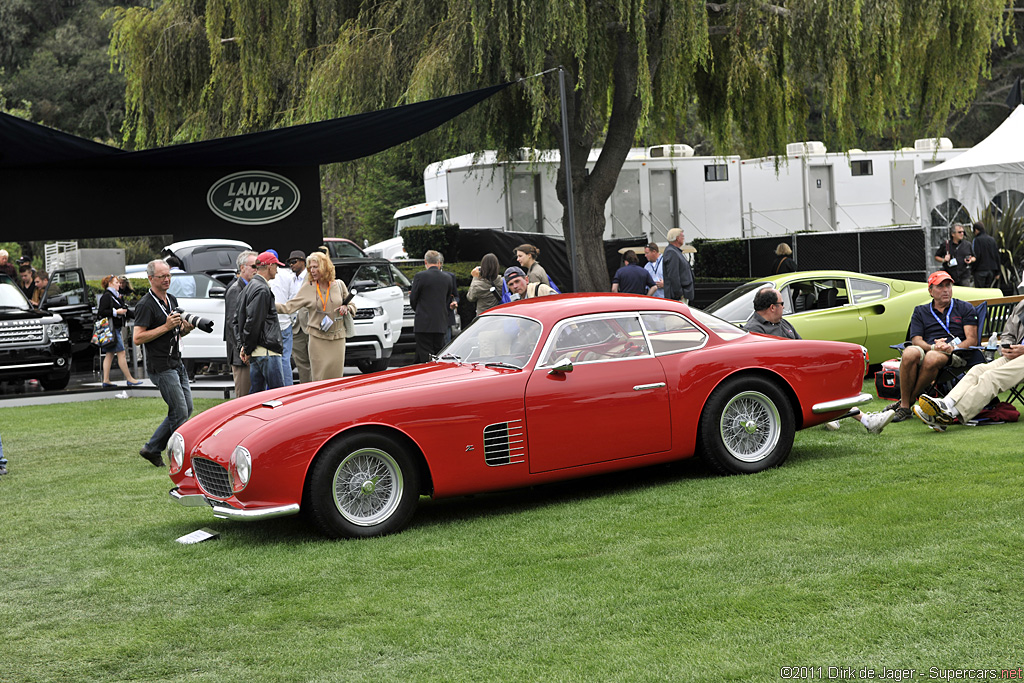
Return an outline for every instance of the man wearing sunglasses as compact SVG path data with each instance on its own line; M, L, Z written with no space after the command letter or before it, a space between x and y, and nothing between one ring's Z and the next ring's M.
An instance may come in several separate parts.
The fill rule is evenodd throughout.
M742 327L747 331L779 337L793 339L802 339L789 322L783 319L784 303L779 291L771 287L764 287L756 293L753 304L755 311L753 317Z

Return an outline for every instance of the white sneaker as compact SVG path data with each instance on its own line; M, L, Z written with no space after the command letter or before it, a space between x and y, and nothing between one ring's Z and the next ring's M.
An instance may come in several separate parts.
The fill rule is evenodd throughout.
M863 413L861 420L861 424L866 428L869 433L880 434L883 430L895 417L895 411L882 411L884 412L867 413Z
M824 424L825 429L829 431L838 431L841 425L839 421L831 421Z

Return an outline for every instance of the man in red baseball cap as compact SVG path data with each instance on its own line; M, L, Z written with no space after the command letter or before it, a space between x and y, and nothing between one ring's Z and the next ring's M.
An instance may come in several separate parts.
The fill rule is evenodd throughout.
M914 308L910 325L910 343L903 351L900 367L900 400L886 408L897 412L893 422L903 421L912 415L911 408L919 398L934 382L941 369L949 365L956 367L966 367L968 360L953 353L957 349L967 349L978 344L978 318L973 305L952 297L953 278L945 271L935 271L928 279L928 289L933 301Z
M241 361L250 364L250 393L287 386L281 368L281 358L283 350L283 340L275 305L275 299L268 282L276 276L278 266L284 266L275 254L265 251L258 255L255 262L256 272L249 284L243 289L235 323Z

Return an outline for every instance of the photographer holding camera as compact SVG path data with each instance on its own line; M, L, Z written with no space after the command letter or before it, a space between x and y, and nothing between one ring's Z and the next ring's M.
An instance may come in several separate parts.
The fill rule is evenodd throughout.
M146 271L150 284L150 290L139 302L135 308L134 344L145 346L148 370L151 381L156 385L168 407L167 416L140 451L140 455L158 468L164 465L161 454L166 447L172 433L187 420L192 411L193 405L187 373L181 361L180 338L192 330L193 326L176 311L178 301L168 292L171 282L170 266L160 259L148 262Z

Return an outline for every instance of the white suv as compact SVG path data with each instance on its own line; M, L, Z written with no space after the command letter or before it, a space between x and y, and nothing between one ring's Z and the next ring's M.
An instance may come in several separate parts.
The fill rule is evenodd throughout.
M181 339L182 358L190 377L194 377L197 366L213 362L227 362L227 348L224 339L224 285L203 273L172 273L172 280L169 292L176 297L179 306L187 313L210 319L214 324L213 332L208 334L197 330ZM357 366L363 373L386 369L398 332L393 326L389 315L379 303L369 298L357 295L352 300L358 309L354 322L355 335L346 340L346 364Z

